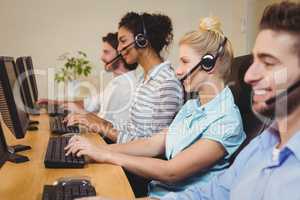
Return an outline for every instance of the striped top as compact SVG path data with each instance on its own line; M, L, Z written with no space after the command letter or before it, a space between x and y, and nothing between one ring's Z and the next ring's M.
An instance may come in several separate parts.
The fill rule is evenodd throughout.
M150 137L154 134L159 132L170 125L178 110L180 109L183 102L183 90L180 82L177 78L173 69L169 61L166 61L154 67L150 72L146 81L143 74L140 79L139 79L129 113L129 119L127 123L119 124L117 128L119 132L117 143L125 143L138 138L145 138Z

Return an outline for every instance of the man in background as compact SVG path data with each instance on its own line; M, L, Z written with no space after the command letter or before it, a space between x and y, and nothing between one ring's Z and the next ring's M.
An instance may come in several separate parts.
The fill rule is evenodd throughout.
M113 78L108 84L102 93L87 97L80 101L65 101L45 99L41 99L37 102L41 105L46 104L57 104L62 106L66 109L72 112L79 113L94 112L100 117L113 123L119 123L123 121L126 121L129 116L129 108L131 103L132 94L135 89L136 80L135 69L137 68L137 64L130 65L126 64L122 57L114 62L110 63L118 54L117 50L118 44L117 33L109 33L102 38L102 49L100 59L105 65L105 71L113 73Z

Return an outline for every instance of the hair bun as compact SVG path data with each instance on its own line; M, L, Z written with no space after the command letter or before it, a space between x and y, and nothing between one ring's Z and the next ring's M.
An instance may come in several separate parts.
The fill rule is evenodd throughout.
M199 30L202 31L212 31L216 33L223 34L223 31L221 29L221 24L218 18L216 17L205 17L200 20L199 26Z

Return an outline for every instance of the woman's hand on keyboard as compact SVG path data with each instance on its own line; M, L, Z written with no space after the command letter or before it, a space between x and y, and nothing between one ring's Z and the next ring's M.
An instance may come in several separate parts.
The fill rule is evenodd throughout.
M108 159L110 155L110 151L106 149L100 145L96 145L89 141L88 139L81 136L74 136L69 140L69 144L65 147L66 152L66 156L68 156L70 153L79 157L83 155L83 156L87 156L91 159L97 162L107 162Z

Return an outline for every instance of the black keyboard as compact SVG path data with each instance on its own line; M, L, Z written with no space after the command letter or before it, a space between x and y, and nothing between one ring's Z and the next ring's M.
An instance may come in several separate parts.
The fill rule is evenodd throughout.
M95 196L96 196L96 192L94 187L92 185L88 184L76 183L71 183L73 184L46 185L44 186L43 195L43 200L72 200L76 198Z
M49 117L49 123L51 132L57 134L75 133L79 133L80 131L79 126L77 125L67 126L67 123L62 121L64 120L64 116L57 116L53 117Z
M54 116L65 116L69 114L70 112L59 105L57 104L50 104L47 106L46 107L48 115L53 117Z
M62 137L50 137L48 144L47 150L44 162L46 168L83 168L85 163L85 160L83 156L80 157L70 154L67 156L65 156L65 152L64 148L67 146L68 142L71 137L70 136L66 137L60 136Z

